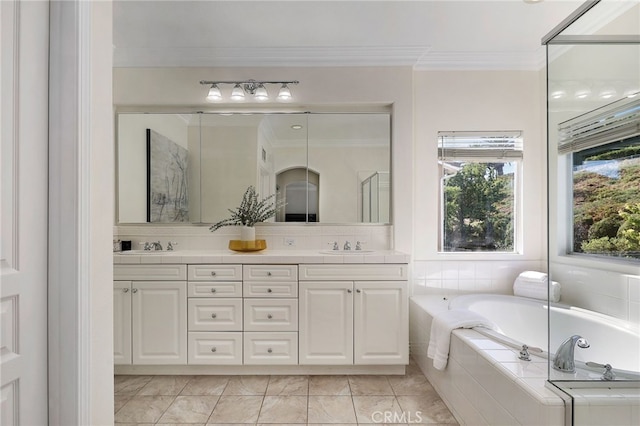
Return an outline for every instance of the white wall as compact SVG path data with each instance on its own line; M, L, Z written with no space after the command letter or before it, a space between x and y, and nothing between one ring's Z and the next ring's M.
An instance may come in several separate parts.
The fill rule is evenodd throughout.
M238 206L241 200L241 196L250 184L257 188L258 180L255 167L247 167L247 164L257 164L258 130L257 126L203 126L202 130L201 157L202 163L208 166L201 169L201 194L200 201L203 214L202 220L207 223L213 223L229 217L228 203L220 200L235 200L233 205ZM219 184L224 181L224 185Z
M414 102L415 132L414 183L414 231L416 236L413 251L415 292L510 292L514 277L524 269L544 269L546 253L546 194L545 179L546 145L543 123L543 74L536 71L416 71L415 76ZM516 254L466 253L462 254L438 253L438 238L439 180L437 162L437 131L472 131L521 130L524 138L523 170L521 194L520 251Z

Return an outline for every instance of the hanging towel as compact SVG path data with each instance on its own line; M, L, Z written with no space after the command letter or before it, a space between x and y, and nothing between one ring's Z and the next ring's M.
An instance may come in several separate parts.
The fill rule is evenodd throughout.
M433 359L434 368L442 371L446 367L448 359L451 333L454 329L463 328L472 328L477 326L481 326L495 330L498 328L490 321L484 317L472 311L464 309L455 309L438 312L434 315L431 327L430 339L427 354L428 358Z

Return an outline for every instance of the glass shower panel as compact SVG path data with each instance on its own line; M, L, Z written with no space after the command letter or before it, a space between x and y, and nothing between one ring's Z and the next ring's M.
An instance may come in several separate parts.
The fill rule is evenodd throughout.
M549 381L571 396L571 423L577 425L593 425L610 414L607 424L630 424L620 420L637 402L637 393L640 386L640 344L638 338L640 326L633 296L640 288L640 240L634 238L640 231L640 225L634 218L640 216L640 75L640 3L605 1L598 3L551 39L547 43L548 195L549 278L562 286L561 306L549 305Z

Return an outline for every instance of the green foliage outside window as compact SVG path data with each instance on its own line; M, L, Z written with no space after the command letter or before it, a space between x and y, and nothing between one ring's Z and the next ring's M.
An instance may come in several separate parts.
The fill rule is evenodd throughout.
M629 142L614 144L596 149L574 154L573 192L574 252L640 259L640 141L636 140L633 144Z
M510 252L514 251L514 177L515 163L449 163L460 169L454 174L444 178L444 243L443 251L493 251ZM511 173L504 173L507 168L511 169Z

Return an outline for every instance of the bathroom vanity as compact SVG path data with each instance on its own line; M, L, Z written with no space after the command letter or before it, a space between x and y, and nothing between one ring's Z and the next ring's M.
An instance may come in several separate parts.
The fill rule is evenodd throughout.
M269 374L402 373L408 361L408 344L407 255L391 251L380 251L370 254L333 255L314 252L239 254L226 251L206 252L183 252L114 256L114 359L117 374Z

